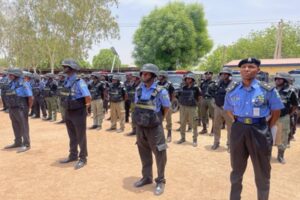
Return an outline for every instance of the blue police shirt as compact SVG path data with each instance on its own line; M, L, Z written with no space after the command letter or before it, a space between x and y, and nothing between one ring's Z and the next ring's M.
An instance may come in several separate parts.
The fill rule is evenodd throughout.
M260 86L258 80L254 79L251 84L248 88L244 87L242 82L233 90L227 93L225 97L224 109L232 112L234 116L244 117L259 118L266 117L270 115L270 111L275 110L279 110L285 107L284 106L276 89L272 89L270 92Z
M161 110L161 106L164 107L170 107L171 103L170 102L168 91L166 89L162 89L161 92L158 93L156 97L156 108L155 112L160 112ZM140 86L142 90L140 99L143 100L148 100L150 99L153 92L156 88L157 87L157 83L154 82L150 87L151 88L147 88L144 83L141 83ZM136 104L138 100L137 93L135 93L135 102Z
M16 91L17 96L24 97L28 97L33 96L31 87L29 82L24 81L22 78L19 78L14 80L10 82L11 86L10 89L15 89Z
M67 88L71 88L71 96L72 100L73 100L89 96L91 96L87 85L84 80L80 79L79 81L78 79L76 75L76 74L71 75L73 76L67 77L67 78L64 84L65 87Z

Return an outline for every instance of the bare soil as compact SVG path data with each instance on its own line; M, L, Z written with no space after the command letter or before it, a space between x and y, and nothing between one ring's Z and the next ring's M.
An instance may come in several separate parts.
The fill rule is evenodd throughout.
M214 138L207 135L198 137L198 147L192 147L192 133L187 133L187 142L181 146L174 143L180 138L179 133L174 130L179 127L178 120L178 112L173 117L173 140L169 145L167 154L168 158L166 169L166 176L167 182L164 194L159 197L153 196L154 184L138 189L133 187L133 183L141 177L141 165L134 137L124 135L130 131L130 124L126 124L126 129L125 133L108 132L104 131L110 126L110 122L105 120L101 131L87 130L89 158L87 166L77 171L73 168L74 163L63 165L57 161L68 155L68 138L65 125L59 125L49 122L45 122L39 119L30 119L31 150L22 154L17 154L15 150L0 150L0 200L96 200L115 199L146 200L150 199L191 200L223 200L228 199L230 187L229 175L231 170L229 155L226 150L225 145L226 131L222 129L222 139L221 146L216 152L210 149ZM295 141L291 143L291 148L286 151L287 165L278 164L275 158L278 149L273 148L272 169L270 200L300 200L300 139L298 130ZM243 185L242 199L249 200L256 200L256 191L251 160L249 160L247 170L244 176ZM13 142L13 134L9 115L0 111L0 148ZM92 126L92 119L88 116L88 126ZM154 176L156 176L156 167L154 161Z

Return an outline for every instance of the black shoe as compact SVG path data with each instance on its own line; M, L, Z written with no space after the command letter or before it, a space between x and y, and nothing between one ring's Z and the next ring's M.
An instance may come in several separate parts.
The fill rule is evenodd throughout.
M206 134L207 133L207 129L203 129L200 133L199 131L199 134Z
M17 152L18 153L26 152L26 151L30 150L30 146L23 146L19 148Z
M53 118L49 117L47 118L45 118L42 120L49 121Z
M141 187L148 184L152 184L152 179L147 178L143 178L141 179L133 184L135 185L133 186L137 187Z
M178 132L182 130L179 128L174 131L178 131Z
M219 143L214 143L211 148L213 150L215 150L219 148Z
M33 116L30 118L35 119L37 119L41 117L39 116Z
M127 136L132 136L136 135L136 132L134 131L132 131L128 133Z
M22 147L22 144L13 143L13 144L5 146L4 149L10 149L15 148Z
M115 128L111 128L113 127L106 129L106 131L113 131L117 129Z
M69 163L75 161L79 160L78 159L77 157L75 158L71 158L69 157L65 159L59 161L59 163L64 164Z
M87 164L87 161L83 159L81 159L75 164L74 169L77 170L83 167Z
M163 183L157 183L154 193L154 194L158 196L159 195L163 194L165 186L165 184Z
M182 138L178 141L177 140L177 144L181 144L185 142L186 140Z
M191 126L190 128L189 126L186 132L191 132L192 130Z
M98 125L94 125L89 128L90 129L97 129L98 127Z

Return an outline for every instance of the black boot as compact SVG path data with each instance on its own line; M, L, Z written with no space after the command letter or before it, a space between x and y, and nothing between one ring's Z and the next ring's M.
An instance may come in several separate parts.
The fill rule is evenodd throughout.
M172 141L172 135L171 130L168 130L167 139L167 141L168 143Z
M207 132L207 124L203 123L203 128L199 134L206 134Z
M127 136L131 136L136 135L136 128L133 128L132 131L127 134Z
M286 162L284 158L284 150L280 150L279 148L278 153L277 160L280 162L278 163L285 164Z

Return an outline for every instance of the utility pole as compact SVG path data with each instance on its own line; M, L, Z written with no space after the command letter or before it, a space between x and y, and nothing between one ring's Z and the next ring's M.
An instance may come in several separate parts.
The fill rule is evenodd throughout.
M279 59L283 56L281 55L282 51L282 44L283 28L283 21L281 18L281 20L278 24L277 34L276 39L276 44L274 54L274 59Z
M114 68L115 62L117 57L119 56L114 47L111 47L111 51L113 52L114 56L112 65L111 69L111 73L112 73ZM119 72L119 65L118 67L118 74Z

